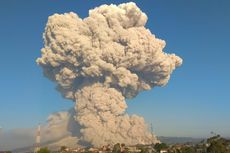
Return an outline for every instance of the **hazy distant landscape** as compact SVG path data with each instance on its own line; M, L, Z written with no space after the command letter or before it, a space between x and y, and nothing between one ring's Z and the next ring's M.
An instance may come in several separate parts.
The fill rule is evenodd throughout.
M169 145L174 144L181 144L185 143L190 142L194 144L198 143L203 140L202 138L198 138L182 137L169 137L161 136L157 138L163 143L165 143ZM24 152L29 150L33 150L34 147L32 146L27 146L29 147L17 148L19 149L14 149L13 152L18 153L24 153ZM47 146L49 147L49 143L48 143L44 145L40 145L44 147ZM51 146L50 148L52 148L54 150L60 149L58 148L59 147L55 148Z
M168 153L230 153L230 139L224 138L223 139L220 135L216 135L206 139L193 138L185 137L158 137L161 141L161 143L145 145L138 144L129 146L129 145L119 143L112 145L105 145L98 147L88 146L90 147L84 147L76 146L72 148L71 147L63 146L53 147L48 144L39 146L40 150L38 150L38 153L76 153L74 152L81 153L99 153L97 152L106 153L132 153L136 152L141 153L163 153L161 152ZM12 150L12 152L18 153L33 152L33 146L29 146L31 147L26 147L18 149Z
M189 142L194 144L198 143L206 138L198 138L184 137L169 137L159 136L158 139L162 142L168 144L177 144L177 143L181 144Z

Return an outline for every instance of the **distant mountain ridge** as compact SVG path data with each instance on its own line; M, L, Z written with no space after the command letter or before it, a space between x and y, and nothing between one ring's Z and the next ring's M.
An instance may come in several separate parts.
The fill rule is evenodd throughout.
M168 145L173 144L177 144L186 143L190 143L195 144L200 142L205 139L207 138L200 138L184 137L171 137L159 136L158 139L163 143L170 144Z

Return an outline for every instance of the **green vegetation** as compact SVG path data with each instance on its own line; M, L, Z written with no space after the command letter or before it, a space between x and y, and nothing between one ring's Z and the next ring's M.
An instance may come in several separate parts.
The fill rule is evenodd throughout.
M60 151L64 151L68 148L66 146L61 146Z
M159 153L163 150L167 151L167 153L230 153L230 140L223 138L219 135L214 135L216 136L211 137L206 140L204 140L197 144L196 145L192 144L177 144L169 146L168 146L164 143L159 143L154 145L154 148L157 153Z
M113 148L112 153L120 153L121 151L121 147L119 143L115 144Z
M168 146L164 143L157 143L158 144L155 144L154 148L157 152L161 152L160 151L168 148Z
M183 145L175 145L171 146L168 150L168 153L230 153L230 140L225 139L223 138L219 135L216 135L208 139L206 140L208 141L202 141L198 144L194 145L181 144Z
M230 144L230 140L228 140L220 137L222 136L218 135L213 137L212 137L207 140L208 143L210 144L208 148L207 149L207 153L230 153L230 147L229 149Z
M181 153L196 153L196 152L195 148L191 147L185 147L181 149Z
M51 152L48 148L44 147L46 148L42 148L36 153L51 153Z
M154 145L143 145L129 146L125 146L125 144L122 144L118 143L113 146L105 146L101 148L81 148L76 152L79 153L129 153L159 153L163 151L169 153L230 153L230 140L225 139L220 136L221 135L216 135L206 140L204 140L197 144L189 144L191 143L182 144L168 145L164 143L158 143ZM74 153L74 151L64 146L62 146L59 151L53 152L51 153ZM52 152L47 149L49 148L42 148L36 153L50 153Z

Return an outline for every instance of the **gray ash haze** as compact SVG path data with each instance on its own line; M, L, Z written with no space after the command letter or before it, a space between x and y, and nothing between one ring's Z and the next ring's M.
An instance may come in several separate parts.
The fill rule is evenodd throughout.
M73 108L67 112L63 111L64 112L60 112L54 113L49 116L46 124L41 125L41 146L49 146L49 148L54 149L58 148L61 146L66 145L64 146L74 147L79 145L78 143L80 135L79 130L79 124L74 120L74 116L75 112ZM7 131L1 131L0 129L0 149L3 150L17 150L13 152L19 153L20 151L16 149L22 148L22 152L25 152L29 150L33 152L33 148L35 140L35 136L36 128L24 128L18 129L20 128L16 129L15 129Z
M62 14L55 14L49 17L43 36L44 40L44 48L41 49L41 57L37 59L38 65L42 67L45 76L49 79L57 84L57 89L65 98L70 99L75 103L75 121L80 125L71 127L80 131L79 139L95 146L100 146L106 144L113 144L118 142L129 144L146 144L159 142L156 137L151 135L147 125L142 117L135 115L129 115L126 113L127 105L124 99L129 99L134 98L140 91L149 90L156 86L163 86L167 84L174 69L182 64L182 59L174 54L169 54L162 52L166 44L164 40L159 39L146 28L147 16L133 2L119 5L103 5L89 11L89 16L83 19L73 12ZM57 131L51 131L55 133L61 133ZM78 141L74 138L73 141Z

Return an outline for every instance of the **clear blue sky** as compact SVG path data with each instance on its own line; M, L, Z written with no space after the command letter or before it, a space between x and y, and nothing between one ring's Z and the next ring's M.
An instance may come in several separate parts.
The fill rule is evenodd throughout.
M148 123L153 123L153 129L157 135L170 136L190 136L197 137L210 136L210 130L225 136L230 136L230 38L230 0L177 0L140 0L135 2L148 16L148 20L147 27L159 38L166 40L167 44L165 51L171 53L175 53L184 59L183 65L174 72L167 86L155 88L151 91L143 92L134 99L128 101L129 107L128 112L132 114L135 113L144 116ZM17 0L1 0L0 5L0 94L0 127L7 129L29 127L34 127L40 122L44 122L50 113L62 110L67 110L75 104L70 101L66 100L55 90L55 84L43 77L41 68L37 66L35 62L36 58L40 56L40 50L43 46L42 34L48 17L54 13L75 12L81 17L86 17L88 14L88 10L105 3L109 4L113 3L117 4L129 1L123 1L117 0L111 1L99 0L95 1L91 0L49 0L45 1Z

